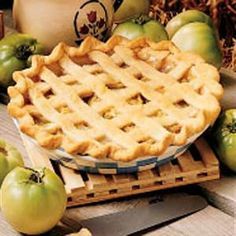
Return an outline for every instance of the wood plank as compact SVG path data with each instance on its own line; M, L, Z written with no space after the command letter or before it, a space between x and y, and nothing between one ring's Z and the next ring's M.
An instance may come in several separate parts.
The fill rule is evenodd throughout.
M194 161L194 166L197 167L195 168L199 170L206 171L206 168L203 162L201 161Z
M147 170L145 171L139 172L137 176L138 178L138 180L143 181L140 184L141 189L142 188L153 185L155 183L154 178L155 177L152 170ZM151 180L153 181L150 181Z
M118 175L112 175L112 179L113 179L115 183L125 183L129 182L129 176L126 174L120 174Z
M86 182L87 185L89 190L96 188L97 189L102 189L105 187L103 186L107 184L107 181L104 175L92 174L87 174L88 176L89 181Z
M121 188L117 189L117 193L125 194L123 193L125 193L133 191L131 190L133 189L129 186L130 187Z
M226 213L232 216L235 216L236 210L236 180L235 176L231 175L233 176L224 176L219 180L215 180L213 181L200 184L201 189L202 188L204 195L208 198L209 202Z
M166 176L170 175L170 174L172 171L172 167L171 163L167 163L164 165L162 165L158 167L160 176Z
M181 181L171 182L165 182L165 180L158 181L157 183L149 186L142 186L142 184L138 183L137 184L133 183L132 184L132 190L128 185L123 187L129 190L126 192L121 192L117 191L117 192L113 194L109 194L101 196L94 196L87 198L83 200L75 201L77 200L76 196L72 196L72 201L68 203L68 206L76 206L103 201L108 200L119 198L123 198L123 197L135 195L143 193L154 192L152 191L167 189L180 186L188 185L211 180L217 178L214 176L204 176L204 177L196 179L188 179L181 177ZM109 187L109 186L104 186L104 188L103 189L93 190L92 188L92 192L97 191L95 192L104 191L108 191ZM111 189L113 189L113 186L110 186L110 190ZM118 188L121 189L121 187Z
M138 179L142 180L149 179L153 178L154 176L152 171L150 170L146 170L148 171L143 171L139 173L138 174Z
M34 167L46 167L52 170L53 171L54 169L48 157L48 155L39 148L36 148L34 144L26 138L25 138L24 134L21 134L23 142L25 146L28 153L30 159Z
M61 165L60 164L60 168L63 179L65 183L66 189L69 190L70 194L73 191L77 191L75 190L80 189L80 193L84 187L85 189L85 185L86 186L81 176L82 175L77 174L71 169L64 167Z
M198 166L196 166L194 161L193 160L191 153L188 151L186 151L186 152L177 158L178 162L179 163L182 170L182 171L186 172L190 172L194 170L197 170L198 168ZM191 177L191 176L191 172L189 176ZM194 176L194 175L192 176L193 178Z
M175 229L171 226L167 226L156 230L154 230L148 233L147 233L143 235L150 236L183 236L184 234Z
M164 165L162 165L158 167L160 176L162 177L166 177L163 181L163 183L168 184L174 184L175 182L175 178L172 173L174 172L172 172L173 170L172 165L171 163L167 163ZM168 179L167 177L168 175Z
M3 236L21 236L23 235L13 229L6 221L3 216L1 212L0 213L0 235Z
M175 174L180 174L181 172L180 166L178 165L172 165L172 172Z
M196 146L198 150L201 155L202 159L204 163L207 167L217 165L219 165L218 160L216 158L214 153L211 149L207 143L203 138L199 138L199 139L195 141L195 146Z
M190 236L197 236L201 235L206 236L235 236L234 226L236 222L234 218L230 216L211 206L208 207L196 213L184 218L177 221L166 227L175 232L177 232L181 235ZM153 232L155 234L146 234L147 236L158 235L168 235L172 236L172 234L161 234L162 230L166 231L165 227Z

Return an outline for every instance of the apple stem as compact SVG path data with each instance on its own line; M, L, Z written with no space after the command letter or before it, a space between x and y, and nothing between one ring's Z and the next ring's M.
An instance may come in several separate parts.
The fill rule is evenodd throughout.
M41 178L39 173L35 174L37 173L32 173L29 179L32 181L36 183L42 183L42 178Z
M32 55L36 48L35 49L35 45L22 44L24 45L20 45L16 50L16 58L20 60L27 60L29 57L30 56Z
M149 22L151 18L149 16L141 14L141 15L134 19L132 21L137 24L142 25L148 22L148 20Z
M27 169L33 172L30 176L29 179L30 180L36 183L41 183L44 181L42 180L45 174L44 175L44 171L42 171L42 173L31 168L27 167L24 168Z
M229 128L230 133L236 133L236 120L233 120L233 122L227 125L228 130Z
M2 155L7 155L7 151L3 148L0 147L0 153L4 154Z

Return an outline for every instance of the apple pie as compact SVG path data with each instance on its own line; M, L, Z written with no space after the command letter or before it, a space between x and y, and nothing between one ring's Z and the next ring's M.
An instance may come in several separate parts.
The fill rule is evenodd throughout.
M108 158L118 161L130 161L141 157L162 155L169 146L177 146L184 145L190 137L202 131L216 119L220 111L219 100L222 96L223 90L219 82L219 74L216 68L208 64L200 57L196 55L179 51L169 40L155 43L143 38L130 41L118 36L114 36L104 44L92 37L87 37L78 49L61 43L55 48L49 56L33 56L32 61L32 66L28 69L14 73L15 86L9 88L8 92L11 98L8 108L10 115L17 119L21 131L32 137L42 146L49 149L60 148L71 154L88 155L97 158Z

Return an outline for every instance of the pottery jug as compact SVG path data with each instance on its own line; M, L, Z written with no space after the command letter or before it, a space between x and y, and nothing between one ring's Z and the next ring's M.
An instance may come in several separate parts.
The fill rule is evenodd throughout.
M112 27L114 12L119 7L123 0L14 0L13 13L14 24L17 31L29 34L34 37L45 46L48 52L54 48L58 43L62 41L72 46L78 45L87 35L92 35L101 40L106 40Z

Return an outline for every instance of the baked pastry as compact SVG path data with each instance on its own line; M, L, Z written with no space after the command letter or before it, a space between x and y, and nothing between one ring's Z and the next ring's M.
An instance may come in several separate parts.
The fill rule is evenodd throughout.
M223 89L219 82L219 73L213 66L206 64L202 58L193 54L181 52L169 41L164 41L156 43L143 39L128 41L118 35L103 43L91 37L86 38L79 48L74 48L61 43L57 46L49 56L34 56L32 60L32 67L23 71L15 72L13 77L16 82L15 86L9 88L8 92L11 98L8 108L9 113L18 120L21 131L34 138L42 146L50 149L63 148L66 152L74 154L88 155L98 158L108 158L121 161L128 161L141 157L153 155L161 155L170 145L182 145L186 143L187 139L203 130L216 119L220 111L219 100L223 93Z

